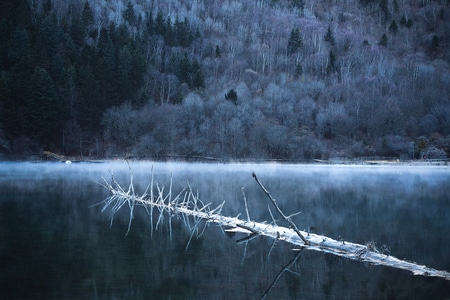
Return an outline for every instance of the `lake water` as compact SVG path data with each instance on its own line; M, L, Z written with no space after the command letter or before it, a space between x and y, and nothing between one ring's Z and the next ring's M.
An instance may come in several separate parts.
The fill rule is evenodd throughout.
M142 208L138 208L128 235L128 212L125 207L115 218L111 228L107 213L101 213L101 206L90 207L109 196L108 191L94 181L109 178L111 171L117 180L127 186L130 172L125 161L95 164L29 163L0 163L0 299L259 299L267 290L280 272L295 256L291 245L279 241L270 253L272 241L266 238L257 238L245 244L235 243L246 235L225 233L218 226L209 226L201 238L192 240L186 251L189 233L180 220L173 219L171 240L167 225L151 234L150 222ZM212 202L214 206L226 201L222 214L245 217L244 204L241 187L245 189L251 219L270 222L269 201L251 176L254 171L287 215L300 211L293 219L300 229L311 227L313 232L362 244L372 241L380 248L389 249L391 255L420 263L437 269L450 271L450 169L446 166L340 166L266 164L211 164L130 162L137 190L142 193L150 182L153 169L154 179L168 188L172 176L174 193L180 191L188 182L204 202ZM266 299L449 299L450 283L442 279L414 276L407 272L385 267L373 266L313 251L303 251L288 272L284 272L270 291Z

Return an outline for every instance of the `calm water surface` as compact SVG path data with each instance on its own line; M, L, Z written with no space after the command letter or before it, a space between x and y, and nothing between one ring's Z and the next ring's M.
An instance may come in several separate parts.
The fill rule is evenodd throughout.
M189 233L179 220L173 222L173 237L169 238L168 225L151 234L149 219L143 211L138 211L127 236L128 211L124 210L115 218L111 228L107 213L101 214L101 206L90 207L110 195L96 182L113 175L126 186L129 179L128 165L124 161L96 164L26 163L0 163L0 299L259 299L270 286L282 268L293 259L295 254L290 245L278 242L268 256L273 241L258 237L246 245L235 243L245 235L224 233L219 227L209 226L201 238L193 240L186 251ZM390 250L390 254L438 269L450 271L450 171L449 167L335 166L262 164L208 164L131 162L137 190L143 192L151 179L152 169L156 181L168 188L172 177L174 192L179 192L188 182L204 202L216 205L226 201L223 214L234 216L245 213L241 187L245 188L251 219L269 222L268 201L250 175L255 172L287 215L301 211L294 219L300 229L311 227L313 232L362 244L372 241L378 246ZM450 283L441 279L420 277L390 268L366 265L318 252L304 251L290 270L282 275L268 295L267 299L450 299Z

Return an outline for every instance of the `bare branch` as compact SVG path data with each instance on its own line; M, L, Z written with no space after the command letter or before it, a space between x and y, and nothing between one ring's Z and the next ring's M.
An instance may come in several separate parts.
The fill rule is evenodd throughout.
M251 222L250 221L250 217L248 209L246 196L245 193L245 188L243 187L241 187L241 191L243 196L245 206L245 210L247 215L247 221Z
M290 226L302 240L305 244L306 245L310 244L309 243L305 238L303 235L293 222L287 217L286 217L277 204L276 201L266 189L259 180L254 172L253 171L253 176L256 181L261 188L271 201L276 209L280 215Z

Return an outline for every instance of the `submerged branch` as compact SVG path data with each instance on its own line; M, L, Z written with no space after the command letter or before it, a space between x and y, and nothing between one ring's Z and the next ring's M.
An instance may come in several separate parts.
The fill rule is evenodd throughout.
M113 194L98 204L103 204L102 212L109 210L111 223L115 214L127 203L130 210L129 230L136 206L143 206L150 217L151 227L151 235L164 221L164 216L168 217L169 227L169 236L172 237L172 218L177 217L182 220L191 233L187 247L194 236L199 237L203 234L205 227L212 223L222 227L228 232L241 232L251 235L239 241L245 243L258 236L265 236L273 239L287 242L302 249L320 251L353 260L372 264L392 267L409 271L416 275L440 277L450 281L450 273L446 271L439 271L413 262L407 261L382 253L370 244L363 245L340 240L335 240L326 236L303 232L298 229L289 217L286 217L270 194L253 173L254 178L265 192L283 219L289 223L290 228L277 225L269 208L273 223L270 224L240 219L236 217L222 216L221 211L225 202L222 203L215 208L211 208L211 204L204 204L192 190L189 185L173 198L172 191L164 192L164 187L154 183L153 174L151 182L145 193L139 196L134 192L133 176L126 192L112 175L111 182L104 180L101 184ZM153 227L153 213L157 213L157 224ZM199 230L200 222L205 222L203 229Z

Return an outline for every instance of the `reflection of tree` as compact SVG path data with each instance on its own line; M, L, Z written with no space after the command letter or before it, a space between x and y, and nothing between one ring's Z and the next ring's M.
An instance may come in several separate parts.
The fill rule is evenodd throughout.
M273 281L269 287L264 293L261 298L261 299L265 299L270 292L276 284L277 282L282 276L286 271L292 272L290 269L296 262L300 256L303 250L303 248L301 248L296 254L290 262L284 266L276 276Z

